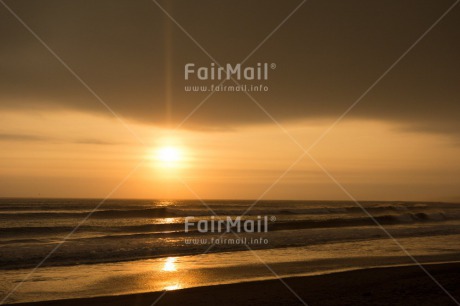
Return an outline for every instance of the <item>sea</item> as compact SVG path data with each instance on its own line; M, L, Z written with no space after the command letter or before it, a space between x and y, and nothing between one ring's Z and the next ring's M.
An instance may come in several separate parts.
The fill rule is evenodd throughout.
M22 199L16 198L0 198L0 304L124 294L167 290L304 275L312 275L375 267L460 261L460 204L435 202L394 202L372 201L358 203L342 201L317 201L181 200Z

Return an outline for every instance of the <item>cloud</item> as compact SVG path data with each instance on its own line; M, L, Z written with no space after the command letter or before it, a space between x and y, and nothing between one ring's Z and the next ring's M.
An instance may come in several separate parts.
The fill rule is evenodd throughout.
M47 141L51 139L46 137L36 135L20 134L14 134L0 133L0 141Z
M79 144L83 144L100 145L118 145L123 144L123 143L107 141L106 140L94 139L81 139L73 141L71 143Z
M184 92L185 85L210 85L218 82L184 81L184 65L189 62L210 67L211 60L151 2L126 1L118 2L106 0L87 2L64 0L44 0L39 2L9 2L11 8L118 114L124 118L159 125L177 125L193 111L209 93ZM422 2L398 1L373 2L372 1L309 1L297 12L252 55L247 64L276 63L276 70L269 70L268 92L251 93L263 108L281 122L313 118L337 118L369 88L437 19L451 5L451 1ZM415 130L460 135L459 113L460 53L459 27L460 9L456 7L392 70L372 89L348 116L356 118L377 119L397 122ZM3 42L0 51L0 109L72 109L112 115L4 8L0 7L0 36ZM163 1L164 5L175 19L214 57L222 64L240 62L298 5L298 1L199 1L195 2ZM229 129L242 124L268 123L270 119L243 93L215 93L187 121L183 127L207 130Z
M18 134L0 133L0 142L5 141L31 142L43 142L62 143L79 144L102 145L119 145L124 143L110 141L99 139L92 139L88 138L82 139L62 139L55 137L51 137L38 135L26 134Z

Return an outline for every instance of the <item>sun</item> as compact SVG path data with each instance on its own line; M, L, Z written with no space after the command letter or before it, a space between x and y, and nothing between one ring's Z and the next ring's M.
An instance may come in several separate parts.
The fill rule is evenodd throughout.
M179 149L172 147L162 147L157 150L157 159L163 162L175 162L179 160L180 160L181 155Z
M180 148L176 147L168 146L163 146L165 147L160 147L155 151L154 156L154 157L158 164L159 165L163 167L177 167L182 162L183 158L183 152Z
M146 158L151 162L150 164L158 176L164 178L169 178L173 175L176 175L183 170L190 167L193 160L191 155L191 151L182 138L175 135L163 135L165 136L158 135L155 140L155 141L146 153L147 154Z

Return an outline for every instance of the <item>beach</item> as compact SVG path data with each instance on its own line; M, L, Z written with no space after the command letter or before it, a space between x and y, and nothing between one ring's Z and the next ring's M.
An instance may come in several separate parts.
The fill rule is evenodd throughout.
M299 305L305 304L311 305L456 305L454 301L423 271L417 266L402 266L400 267L390 267L366 269L303 277L292 277L281 280L270 280L191 288L178 290L115 296L108 296L89 298L18 304L13 305L49 306L104 305L119 306L134 305L138 306L161 305ZM460 288L457 283L460 278L460 263L425 265L426 270L458 301L460 297ZM287 288L286 283L298 297Z

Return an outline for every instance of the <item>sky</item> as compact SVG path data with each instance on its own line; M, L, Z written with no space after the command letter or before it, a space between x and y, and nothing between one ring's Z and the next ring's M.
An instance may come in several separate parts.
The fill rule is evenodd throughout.
M451 1L163 1L122 1L14 0L0 6L0 197L187 198L348 200L350 196L363 200L460 201L460 94L457 87L460 82L460 8ZM243 68L267 64L267 80L236 80L245 86L262 86L265 90L254 92L195 92L185 90L189 86L217 86L222 80L201 80L194 74L185 79L184 67L191 63L195 68L242 63ZM226 86L236 86L233 80L223 80ZM302 154L307 147L311 156Z

